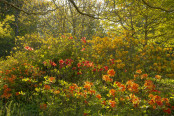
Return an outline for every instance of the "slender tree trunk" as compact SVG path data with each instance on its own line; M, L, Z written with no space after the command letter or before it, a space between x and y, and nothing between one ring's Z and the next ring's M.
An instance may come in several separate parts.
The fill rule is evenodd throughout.
M18 21L19 13L20 13L17 9L15 12L15 36L19 36L19 26L18 22L20 21Z

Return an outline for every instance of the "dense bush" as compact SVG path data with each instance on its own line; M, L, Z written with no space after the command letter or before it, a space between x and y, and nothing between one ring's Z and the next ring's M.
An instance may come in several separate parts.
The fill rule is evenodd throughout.
M15 115L77 115L127 115L128 113L131 115L172 115L174 112L174 105L173 90L166 92L171 85L164 88L163 87L162 81L173 77L174 67L173 69L174 64L172 48L164 48L152 43L148 43L148 45L142 45L141 42L132 38L120 37L106 37L102 38L96 37L89 41L84 36L80 41L67 34L56 38L51 37L45 38L34 35L31 36L19 37L18 43L22 43L13 49L17 51L11 58L10 55L6 61L1 61L2 66L0 68L0 82L1 90L0 88L1 102L1 114L4 115L8 114Z

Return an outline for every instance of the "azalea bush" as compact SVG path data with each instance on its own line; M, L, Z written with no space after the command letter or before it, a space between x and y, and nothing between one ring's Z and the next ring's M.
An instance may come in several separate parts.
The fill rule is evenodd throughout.
M88 43L91 47L92 49L85 53L84 54L90 55L90 58L96 63L104 65L110 66L116 70L117 70L118 74L116 75L120 78L122 78L126 71L127 76L132 74L132 72L137 71L135 70L141 69L147 73L148 73L154 76L155 73L162 75L168 78L172 78L174 75L173 76L174 68L174 57L173 48L167 48L163 46L160 46L153 42L149 42L149 43L145 45L144 42L146 40L138 40L130 37L126 37L129 35L124 35L120 37L118 37L114 35L102 38L98 37L94 37L93 39L88 41Z
M167 78L172 79L173 75L173 56L173 49L161 47L153 43L148 43L148 45L139 44L144 40L138 40L126 37L120 37L118 38L114 35L102 38L95 37L91 40L87 40L87 38L83 37L79 40L72 37L69 33L56 38L52 37L42 38L34 35L30 36L19 37L20 44L15 48L16 52L6 60L1 62L2 66L0 68L0 84L1 114L22 115L81 115L127 115L128 112L131 115L172 115L174 112L174 106L173 89L168 90L169 86L165 87L163 81Z

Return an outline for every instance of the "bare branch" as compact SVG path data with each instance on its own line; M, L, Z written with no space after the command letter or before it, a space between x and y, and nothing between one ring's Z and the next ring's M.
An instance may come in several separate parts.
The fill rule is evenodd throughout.
M174 9L168 10L165 9L160 7L153 6L149 4L144 0L142 0L143 3L149 7L154 9L158 9L166 12L174 12Z
M82 15L85 15L92 18L97 19L101 19L98 17L93 16L95 15L85 13L81 11L80 10L77 6L73 0L67 0L75 7L76 11Z

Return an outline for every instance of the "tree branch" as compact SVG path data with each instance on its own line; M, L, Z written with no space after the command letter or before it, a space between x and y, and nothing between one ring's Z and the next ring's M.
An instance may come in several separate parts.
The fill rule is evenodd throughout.
M81 11L80 10L77 6L73 0L67 0L75 7L76 11L82 15L85 15L92 18L97 19L101 19L98 17L93 16L95 15L85 13Z
M158 9L166 12L174 12L174 9L168 10L165 9L160 7L153 6L149 4L144 0L142 0L143 3L149 7L154 9Z
M26 13L28 15L45 15L49 13L50 12L54 11L58 9L57 6L55 9L44 11L46 12L28 12L20 8L12 3L2 0L0 0L0 2L4 3L5 4L9 5L18 10L24 12L22 13Z

